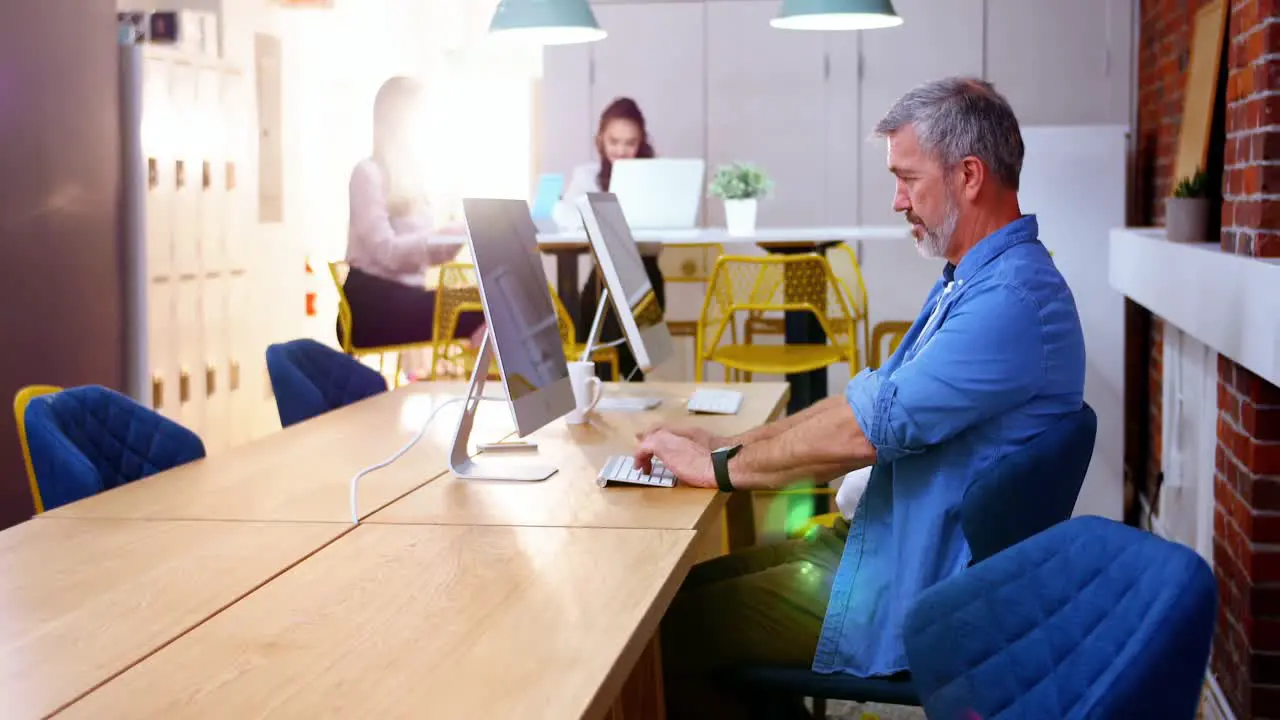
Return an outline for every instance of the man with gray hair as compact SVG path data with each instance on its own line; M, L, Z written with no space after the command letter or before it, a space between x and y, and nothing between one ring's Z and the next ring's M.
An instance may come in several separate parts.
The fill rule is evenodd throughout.
M985 464L1016 449L1082 405L1085 355L1083 336L1073 296L1039 239L1036 217L1022 214L1017 194L1024 149L1017 120L1007 101L983 80L950 77L915 88L897 101L875 128L888 144L888 168L897 183L893 206L910 223L917 248L924 256L946 260L941 276L896 352L878 369L863 369L849 382L843 397L829 397L800 413L727 439L695 429L658 425L640 434L635 463L645 468L656 456L685 484L731 491L781 488L794 483L825 483L857 469L871 467L870 479L851 520L806 539L735 553L694 567L665 617L661 639L670 717L733 717L749 711L715 690L710 673L741 662L786 665L866 677L891 675L907 669L902 629L907 610L921 591L965 569L971 558L957 515L967 485Z

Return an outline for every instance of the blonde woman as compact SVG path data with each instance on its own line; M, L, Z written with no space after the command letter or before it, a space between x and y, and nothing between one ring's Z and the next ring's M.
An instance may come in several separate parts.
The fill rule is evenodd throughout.
M357 163L351 175L349 231L346 259L350 269L344 287L353 317L352 343L359 348L424 342L431 339L436 293L425 286L426 269L452 260L461 250L461 243L429 243L432 235L461 234L461 227L436 227L424 197L422 177L415 146L423 130L413 125L421 95L420 86L409 78L393 77L382 86L375 99L372 156ZM485 330L482 313L465 313L459 320L456 337L470 338L475 346Z

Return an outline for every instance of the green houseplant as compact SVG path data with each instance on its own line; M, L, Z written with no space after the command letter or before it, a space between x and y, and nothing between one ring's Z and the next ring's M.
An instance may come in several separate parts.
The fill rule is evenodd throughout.
M1197 170L1194 174L1180 179L1175 185L1172 195L1166 202L1165 223L1168 240L1176 242L1207 242L1209 211L1208 184L1206 175L1203 170Z
M734 163L719 167L709 187L710 194L723 200L727 230L730 235L745 236L754 234L759 200L767 195L772 189L772 182L762 170L748 163Z

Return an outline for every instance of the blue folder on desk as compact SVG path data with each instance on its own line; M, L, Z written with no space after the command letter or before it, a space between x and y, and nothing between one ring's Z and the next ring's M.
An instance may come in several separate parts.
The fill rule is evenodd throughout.
M560 200L565 184L564 176L560 174L541 174L539 179L534 199L531 208L531 214L534 222L539 232L547 233L556 232L558 228L553 218L553 213L556 203Z

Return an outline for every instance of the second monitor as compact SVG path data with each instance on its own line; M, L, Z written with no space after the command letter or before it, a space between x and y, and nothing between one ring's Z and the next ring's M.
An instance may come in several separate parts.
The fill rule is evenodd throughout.
M605 286L597 308L583 359L587 359L598 344L603 320L611 301L638 368L646 374L673 356L673 341L664 318L664 314L647 274L639 251L616 195L612 193L588 193L578 203L590 244L601 271Z

